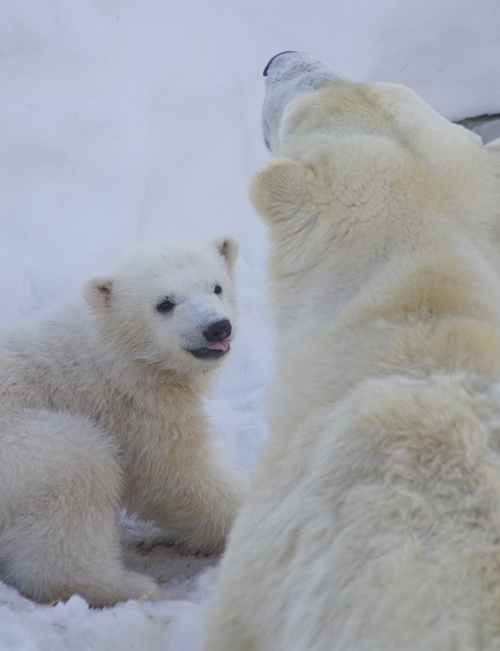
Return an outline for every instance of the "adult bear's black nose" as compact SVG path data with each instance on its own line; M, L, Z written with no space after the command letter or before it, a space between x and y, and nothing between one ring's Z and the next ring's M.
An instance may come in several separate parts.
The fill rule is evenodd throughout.
M205 337L210 343L214 342L221 341L228 338L232 331L232 327L230 322L228 319L224 319L211 324L203 333Z

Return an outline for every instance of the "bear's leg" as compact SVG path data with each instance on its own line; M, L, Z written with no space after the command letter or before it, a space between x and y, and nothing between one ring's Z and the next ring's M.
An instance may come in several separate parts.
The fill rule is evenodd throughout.
M130 510L146 520L153 520L161 527L165 529L170 537L177 542L184 544L192 551L214 552L222 547L247 490L247 481L243 475L215 455L212 446L207 442L198 439L195 444L191 445L182 440L170 445L165 455L158 453L155 465L151 464L146 484L134 487L135 493L128 503Z
M122 481L115 448L100 430L83 418L45 411L26 410L10 417L2 416L0 423L0 443L2 450L0 477L3 495L0 499L0 574L4 580L32 599L43 602L65 599L76 593L84 597L90 605L101 606L132 598L138 598L156 590L156 584L148 577L125 570L120 557L118 519Z

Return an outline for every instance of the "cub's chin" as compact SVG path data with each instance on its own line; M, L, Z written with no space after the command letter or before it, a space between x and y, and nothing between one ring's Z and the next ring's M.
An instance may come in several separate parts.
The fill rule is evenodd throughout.
M225 344L217 347L202 347L198 349L188 351L195 357L199 359L206 360L215 360L220 359L228 353L230 349L230 345L229 342L218 342L221 344ZM215 346L212 343L211 346Z

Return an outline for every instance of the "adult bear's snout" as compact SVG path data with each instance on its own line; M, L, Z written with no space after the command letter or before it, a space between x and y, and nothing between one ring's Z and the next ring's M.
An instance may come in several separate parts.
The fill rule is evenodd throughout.
M271 65L276 58L281 56L285 54L289 54L296 53L296 51L284 51L280 53L275 55L270 59L265 68L263 72L263 76L267 77L268 71Z
M286 106L304 92L318 90L321 86L346 78L334 71L322 61L306 53L294 51L284 51L272 57L266 66L263 74L266 78L266 95L263 108L263 134L266 145L274 155L278 155L280 144L279 137L280 125Z

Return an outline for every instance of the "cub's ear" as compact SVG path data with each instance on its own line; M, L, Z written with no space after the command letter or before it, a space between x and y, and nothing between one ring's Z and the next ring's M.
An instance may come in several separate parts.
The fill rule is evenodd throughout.
M264 221L271 225L275 225L290 218L300 218L301 211L309 201L310 192L306 180L306 170L298 164L289 159L283 158L274 158L261 165L252 175L249 186L249 196L254 208Z
M113 281L111 278L103 276L96 276L87 281L83 288L83 296L89 306L93 312L97 313L109 305L112 293Z
M485 146L490 152L496 156L500 157L500 138L498 138L494 140L485 145Z
M215 248L226 264L231 275L238 256L239 248L238 242L232 236L224 236L216 239L214 242Z

